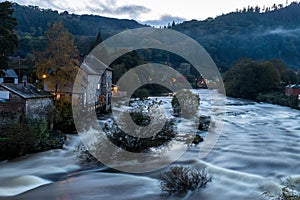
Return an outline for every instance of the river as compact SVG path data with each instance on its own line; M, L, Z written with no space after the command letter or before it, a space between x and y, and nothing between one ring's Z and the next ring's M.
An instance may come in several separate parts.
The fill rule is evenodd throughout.
M226 105L226 114L222 133L218 141L210 153L204 159L199 159L199 149L202 145L191 146L185 154L178 160L174 164L198 168L206 167L208 172L214 179L203 190L191 193L183 198L188 199L211 199L215 200L248 199L263 199L259 185L276 185L280 179L289 177L300 178L300 111L285 107L263 103L257 103L243 100L227 98ZM9 161L0 163L0 199L64 199L143 199L182 199L182 197L164 196L160 188L159 176L166 169L161 169L153 172L138 174L118 173L105 167L93 168L81 168L74 152L79 140L77 135L68 135L68 139L63 149L50 151L29 155ZM209 105L209 96L207 90L198 90L201 99L202 113ZM166 109L170 111L170 97L159 97L158 99L163 101Z

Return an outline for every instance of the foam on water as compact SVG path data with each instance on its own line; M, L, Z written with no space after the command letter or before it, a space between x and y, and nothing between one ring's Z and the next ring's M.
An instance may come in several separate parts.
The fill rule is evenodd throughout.
M228 98L226 104L227 115L221 136L213 149L203 160L198 159L201 145L191 147L175 164L198 168L206 167L209 174L213 176L213 181L203 190L189 193L184 199L212 199L217 200L246 199L262 199L259 185L266 185L271 188L279 187L280 180L289 177L300 179L300 111L285 107L262 103L258 103ZM0 163L0 196L12 196L30 190L30 191L17 197L9 197L13 199L30 199L34 198L43 199L107 199L162 199L162 193L160 189L159 180L160 175L165 169L145 174L134 174L108 173L82 170L80 174L73 173L73 175L62 177L62 180L54 181L45 179L49 174L66 173L78 170L79 166L74 156L74 148L78 142L76 136L72 136L64 150L56 150L35 154L12 161ZM198 90L201 99L200 114L208 115L210 108L209 93L205 90ZM164 108L171 113L170 97L157 97L158 101L162 100ZM188 129L189 123L184 123L184 128Z

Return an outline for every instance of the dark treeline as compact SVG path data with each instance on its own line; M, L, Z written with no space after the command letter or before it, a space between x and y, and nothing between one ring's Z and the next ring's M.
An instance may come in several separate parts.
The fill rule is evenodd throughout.
M299 35L300 31L300 3L293 2L289 6L275 5L270 8L249 7L241 10L213 18L209 18L203 21L193 20L169 27L186 34L190 36L201 44L210 54L218 66L225 70L230 67L241 58L246 57L258 60L267 60L273 58L278 58L284 60L291 68L299 69L300 65L300 39Z
M230 68L239 60L246 57L255 60L265 61L274 58L280 59L289 67L296 69L300 69L300 37L298 36L300 32L300 3L292 3L285 7L282 5L275 5L269 8L250 7L238 10L234 12L202 21L193 20L178 24L172 23L172 26L168 27L186 34L198 41L208 51L219 68L224 72ZM80 53L86 54L98 43L97 34L101 36L101 41L114 34L122 31L126 29L136 28L144 26L132 20L122 20L90 15L82 15L70 14L66 11L61 13L48 9L42 9L36 6L21 6L17 4L13 4L14 14L18 24L15 28L19 39L19 47L14 56L18 56L31 59L24 59L20 62L15 61L10 64L14 67L17 67L18 63L27 68L32 67L36 52L40 52L45 49L47 42L45 37L45 33L51 23L61 21L63 25L75 38L75 43ZM188 62L176 55L158 50L149 49L145 51L140 50L127 55L120 59L115 61L111 67L114 69L114 83L128 70L135 66L149 62L153 62L167 64L178 70L181 63ZM192 83L199 75L195 69L191 68L190 76L187 77Z
M256 61L249 59L241 59L232 67L224 74L224 82L227 96L249 99L253 100L266 102L288 106L294 107L298 107L298 96L286 96L284 93L284 89L286 85L291 84L297 84L300 79L299 72L297 76L294 70L288 68L282 60L273 59L266 61Z
M47 30L50 24L61 21L63 25L71 34L75 36L76 43L80 52L86 54L87 54L99 31L101 31L103 39L127 29L143 27L144 26L133 20L121 19L117 19L91 15L82 15L70 14L66 11L61 13L50 9L42 9L36 6L23 6L13 3L14 15L18 23L16 30L20 40L19 47L16 54L22 57L35 51L40 51L44 48L46 43L45 41L44 34Z
M300 65L300 37L298 36L300 32L300 3L292 3L285 7L282 5L275 5L269 8L249 7L240 10L214 18L209 18L203 21L192 20L175 25L175 22L169 28L179 31L188 35L199 42L210 54L218 66L224 71L229 68L241 58L246 57L257 60L267 60L273 58L283 59L290 67L298 69ZM74 35L77 47L81 53L87 54L97 34L101 31L103 39L126 29L136 28L144 26L132 20L122 20L90 15L80 15L70 14L66 11L61 13L48 9L44 9L34 6L22 6L14 4L14 15L17 20L18 24L16 28L20 41L16 55L23 57L35 51L40 51L45 47L45 43L43 35L47 29L49 23L53 23L57 21L61 21L68 31Z

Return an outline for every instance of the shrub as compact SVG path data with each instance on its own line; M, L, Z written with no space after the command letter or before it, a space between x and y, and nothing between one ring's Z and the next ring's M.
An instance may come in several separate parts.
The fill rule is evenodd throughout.
M208 131L209 127L210 129L211 123L211 118L210 116L206 116L202 115L199 117L199 121L198 130L203 131Z
M36 150L43 139L46 135L47 126L46 122L41 120L26 119L19 123L12 124L9 128L8 126L4 135L6 140L1 140L0 156L0 160L9 159L19 156L25 155L27 153L32 152Z
M54 128L55 130L59 130L65 133L69 133L77 131L76 130L73 117L72 109L72 105L70 101L65 97L61 97L60 99L56 100L55 105L55 113Z
M279 188L275 188L269 185L260 186L260 188L263 192L262 195L272 200L300 200L300 179L296 180L295 180L291 178L287 178L286 180L281 181Z
M82 147L78 148L80 154L77 156L82 164L86 163L87 164L95 164L94 159L91 154L97 158L100 158L104 160L111 160L118 161L126 159L124 156L124 150L130 152L135 152L138 160L140 153L144 153L149 152L155 150L157 152L163 147L168 145L175 137L176 133L173 119L167 119L161 130L159 130L154 136L147 137L146 133L140 132L139 128L140 129L148 125L150 121L155 125L156 123L160 123L162 119L158 113L154 118L150 118L151 113L148 112L151 107L155 107L160 102L153 102L152 104L148 105L144 102L143 106L139 105L131 109L127 114L129 114L134 122L141 127L138 127L134 129L128 125L128 117L124 113L119 116L119 123L121 126L126 128L126 133L121 129L116 122L108 123L101 124L103 130L105 134L100 133L96 130L88 130L94 133L90 135L97 135L96 140L89 146L88 151ZM109 139L111 143L113 143L116 148L112 148L108 143L106 139ZM129 132L131 131L135 131L135 136ZM143 101L139 101L140 104Z
M164 125L160 131L155 135L147 138L147 133L142 133L141 129L148 125L151 121L156 128L160 124L163 116L159 115L159 112L155 112L156 116L152 116L152 121L148 111L149 109L157 106L157 104L155 103L145 107L141 106L131 110L127 111L133 120L139 127L132 127L130 124L131 119L128 119L127 115L124 113L120 115L120 126L129 132L125 133L115 122L110 126L104 126L103 129L109 139L113 143L117 146L127 151L138 153L150 151L150 148L156 148L165 145L175 137L176 133L174 129L174 121L171 119L167 119ZM139 136L132 136L137 135Z
M65 138L61 135L57 134L50 134L47 127L47 123L45 120L33 119L26 119L21 122L17 122L6 128L5 133L2 133L0 139L0 160L12 159L13 158L24 155L28 153L32 153L50 149L53 148L62 147Z
M173 111L174 115L185 118L189 118L194 117L198 115L198 108L200 103L200 99L198 95L196 94L195 94L189 90L179 90L181 91L177 92L176 93L173 97L171 102L173 109Z
M199 190L203 188L207 185L208 182L211 182L212 178L208 176L205 168L204 168L200 170L193 168L178 166L173 166L167 171L162 174L160 180L161 178L161 189L164 191L168 192L169 194L184 195L188 192L191 191Z

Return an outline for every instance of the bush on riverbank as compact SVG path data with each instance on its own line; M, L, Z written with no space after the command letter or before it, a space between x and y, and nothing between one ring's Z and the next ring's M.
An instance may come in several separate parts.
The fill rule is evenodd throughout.
M287 96L282 92L276 92L276 91L274 92L265 94L261 94L261 93L257 96L256 101L259 102L264 102L279 105L286 106L294 108L298 108L298 96Z
M72 104L70 100L64 97L61 97L61 98L55 101L55 112L54 129L57 130L61 131L65 133L69 133L76 132L76 128L74 122L72 108Z
M62 148L65 141L65 136L59 132L50 132L47 127L47 122L43 120L33 119L25 119L24 121L13 124L6 128L5 132L0 134L0 160L6 160L25 155L25 154L43 151L50 149L57 148Z
M80 163L89 163L93 164L95 160L91 157L92 155L98 158L102 158L104 160L122 160L124 155L121 153L125 151L136 153L136 154L149 152L155 149L155 151L159 150L163 147L167 146L175 137L177 133L175 129L174 119L167 119L164 121L163 115L164 113L160 111L149 112L149 110L155 109L159 109L160 102L153 101L151 104L146 105L146 102L140 101L141 105L137 105L132 109L121 114L118 118L118 120L111 123L102 124L102 129L105 134L95 132L91 135L97 135L96 141L90 146L89 151L82 147L76 148L80 151L77 152ZM159 128L156 133L155 129L153 135L149 136L149 130L153 131L152 129L143 128L151 123L153 128ZM137 126L132 126L131 119ZM185 140L192 140L192 138L186 138Z
M190 191L200 190L200 189L204 188L207 184L208 183L212 181L212 179L207 173L205 168L201 169L201 170L193 168L178 166L173 166L167 171L162 174L160 179L161 183L161 187L162 191L168 192L168 194L173 194L181 196L184 195Z
M198 108L200 103L200 99L198 95L189 90L179 90L181 91L177 92L176 93L173 97L171 103L173 110L174 115L177 116L185 118L190 118L194 117L198 115Z
M300 179L296 179L288 178L285 180L281 181L281 183L278 188L273 185L266 185L260 186L260 189L264 192L261 194L271 200L300 200Z

